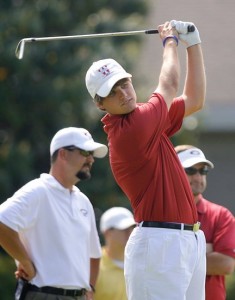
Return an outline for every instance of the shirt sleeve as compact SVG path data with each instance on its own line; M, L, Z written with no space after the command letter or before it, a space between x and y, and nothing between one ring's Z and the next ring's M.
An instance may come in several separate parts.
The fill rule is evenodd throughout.
M169 127L166 131L167 136L171 137L172 136L181 128L184 116L185 110L185 104L183 98L175 98L172 103L169 112L170 125Z
M235 258L235 219L231 212L225 208L221 207L220 215L217 223L215 227L214 239L213 244L213 250L215 251Z
M31 182L24 186L20 189L10 198L5 201L0 207L0 221L4 224L17 232L28 228L33 225L36 219L37 215L39 201L38 200L39 198L36 189L33 188L34 184L35 183Z

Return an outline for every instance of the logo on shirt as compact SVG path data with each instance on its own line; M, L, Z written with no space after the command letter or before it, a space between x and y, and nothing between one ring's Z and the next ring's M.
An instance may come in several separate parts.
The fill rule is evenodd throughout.
M81 213L85 216L87 216L88 212L86 209L80 209Z

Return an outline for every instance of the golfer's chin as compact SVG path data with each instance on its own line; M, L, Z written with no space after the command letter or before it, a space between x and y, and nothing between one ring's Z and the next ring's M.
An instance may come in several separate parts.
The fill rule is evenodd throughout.
M79 171L76 175L76 177L80 180L86 180L91 178L91 175L89 171Z
M136 107L136 101L133 100L135 99L130 99L130 100L125 102L122 106L122 109L125 114L131 113Z

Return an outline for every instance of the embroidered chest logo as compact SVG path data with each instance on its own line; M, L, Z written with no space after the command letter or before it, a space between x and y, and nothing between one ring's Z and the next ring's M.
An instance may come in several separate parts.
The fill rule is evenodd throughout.
M101 67L98 71L99 72L105 77L109 75L111 73L108 67L106 66L108 65L105 65Z
M80 209L80 210L83 215L83 216L87 216L88 212L86 209Z

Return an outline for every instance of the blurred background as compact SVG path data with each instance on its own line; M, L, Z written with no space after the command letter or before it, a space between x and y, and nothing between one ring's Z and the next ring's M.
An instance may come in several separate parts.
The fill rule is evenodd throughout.
M107 144L100 120L103 114L96 109L86 89L84 80L86 71L92 62L99 59L111 57L124 65L126 69L134 75L133 82L137 92L139 101L145 102L155 87L158 81L162 58L162 46L157 35L142 35L93 39L31 43L26 44L23 60L18 60L15 56L15 49L20 40L27 37L59 36L150 29L168 20L174 19L194 22L198 28L202 39L207 77L207 101L204 110L185 120L182 130L172 141L174 145L183 143L193 144L201 148L209 159L215 164L215 168L208 176L208 187L204 195L210 200L225 206L235 213L235 162L234 157L235 141L234 94L233 89L235 85L235 60L233 56L235 51L235 38L233 34L235 3L231 0L220 1L216 0L199 1L122 0L116 1L98 0L33 0L29 1L19 0L9 0L0 2L0 203L4 201L23 185L30 180L49 170L49 144L52 137L59 129L69 126L86 127L98 141ZM107 158L101 160L97 159L92 170L92 180L79 183L79 187L90 199L94 207L98 224L101 213L112 206L123 206L130 208L129 202L114 181ZM15 266L13 261L0 249L0 300L12 300L15 283L14 274ZM235 299L235 281L232 275L228 280L228 300ZM179 49L182 62L182 77L184 76L185 56L185 48L181 45Z

